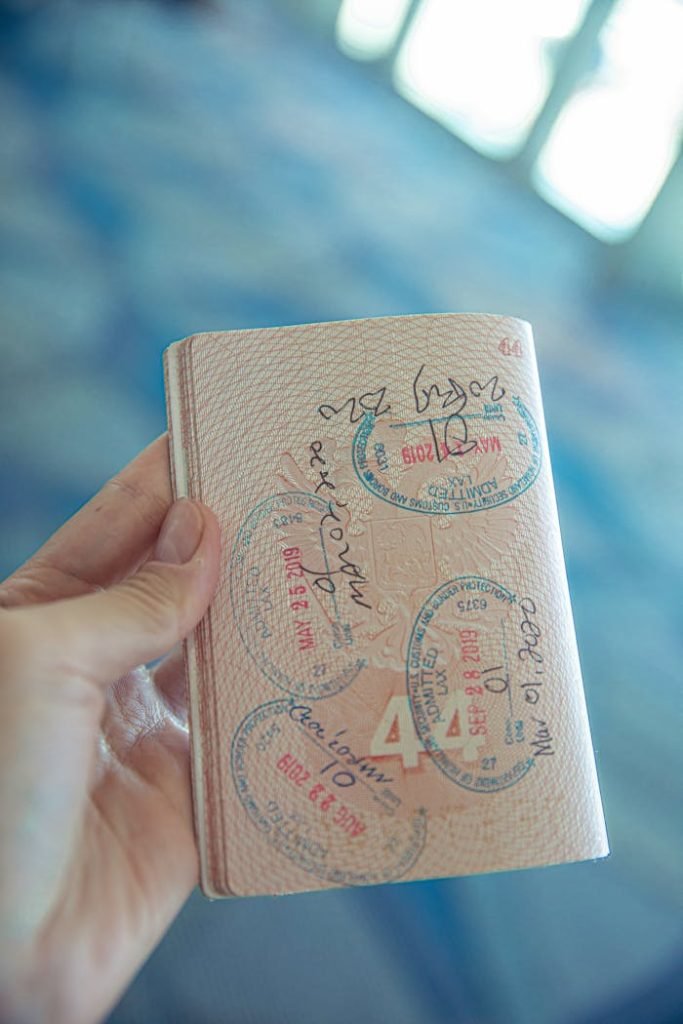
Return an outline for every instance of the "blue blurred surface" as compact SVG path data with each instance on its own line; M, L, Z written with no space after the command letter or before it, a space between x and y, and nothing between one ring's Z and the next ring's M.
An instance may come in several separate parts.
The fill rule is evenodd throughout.
M683 945L681 626L682 541L681 309L608 282L601 245L287 18L273 5L259 1L212 9L133 2L54 3L21 18L0 13L0 307L1 311L0 572L10 572L106 479L164 427L161 350L189 332L398 313L477 310L520 315L534 325L575 616L612 852L607 862L362 891L210 904L196 894L112 1016L110 1024L162 1022L467 1024L667 1024L683 1018L680 962Z

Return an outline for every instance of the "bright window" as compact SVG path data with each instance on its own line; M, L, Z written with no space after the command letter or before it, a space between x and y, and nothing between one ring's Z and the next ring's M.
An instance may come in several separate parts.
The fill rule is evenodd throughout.
M395 65L395 85L401 93L485 154L496 157L507 156L520 147L545 100L553 80L554 68L553 56L560 42L575 32L586 10L587 0L481 0L475 3L462 0L423 0L409 29Z
M565 105L539 157L533 178L539 193L593 233L607 241L616 241L633 232L649 209L676 158L683 115L683 5L677 0L622 0L606 24L600 37L601 57L599 68Z
M377 59L390 50L397 38L406 14L412 0L342 0L336 24L336 37L340 50L357 59Z
M599 7L587 17L591 0L341 0L336 26L338 46L357 60L391 59L394 85L401 94L483 154L501 159L519 155L525 168L525 145L533 126L537 127L527 161L532 161L540 144L531 175L533 186L547 200L598 237L608 242L622 240L636 230L662 187L679 150L683 120L683 0L615 0L606 22ZM561 90L551 96L558 67L562 68ZM585 73L585 56L594 47L593 67Z

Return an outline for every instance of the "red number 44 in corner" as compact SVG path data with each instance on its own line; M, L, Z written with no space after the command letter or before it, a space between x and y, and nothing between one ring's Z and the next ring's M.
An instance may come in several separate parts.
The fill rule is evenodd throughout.
M512 339L505 337L499 342L498 347L499 351L505 356L523 357L521 341L518 339Z

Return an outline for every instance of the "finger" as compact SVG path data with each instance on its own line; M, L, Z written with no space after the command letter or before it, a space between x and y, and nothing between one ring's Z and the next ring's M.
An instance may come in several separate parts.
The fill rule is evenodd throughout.
M111 480L44 545L39 551L0 586L0 606L9 607L76 596L109 586L136 570L155 540L172 499L168 461L168 437L163 434Z
M219 527L212 513L202 505L183 499L173 505L164 523L152 556L134 575L105 591L30 608L20 608L6 612L32 641L29 657L34 678L52 678L56 681L82 679L104 687L134 667L162 656L192 629L203 615L213 594L217 580L220 551Z

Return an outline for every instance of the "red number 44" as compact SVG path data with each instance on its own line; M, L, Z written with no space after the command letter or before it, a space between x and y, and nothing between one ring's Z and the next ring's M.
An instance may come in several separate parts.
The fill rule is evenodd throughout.
M511 356L522 357L522 349L520 339L510 339L506 337L500 341L498 347L499 351L505 356Z

